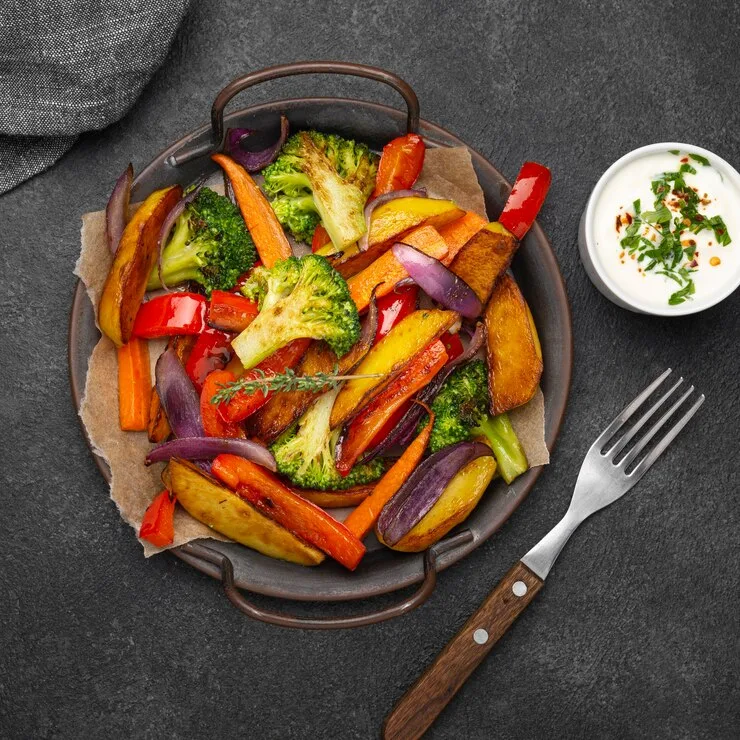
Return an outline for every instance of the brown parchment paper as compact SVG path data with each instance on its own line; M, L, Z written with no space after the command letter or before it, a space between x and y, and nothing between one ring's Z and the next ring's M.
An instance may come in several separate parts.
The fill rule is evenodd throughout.
M144 512L155 495L162 489L161 476L163 464L146 467L143 461L151 446L145 433L124 432L119 429L118 420L117 358L114 345L103 335L90 356L84 395L79 412L95 452L105 459L111 470L110 494L125 521L138 532ZM468 150L464 148L429 149L418 185L427 188L429 195L452 199L463 208L474 211L486 217L483 193L477 180ZM93 305L97 304L111 261L105 238L105 217L104 210L83 215L81 234L81 251L74 272L83 281ZM549 455L544 439L544 398L540 389L529 403L510 413L511 420L524 448L531 466L548 464ZM174 547L195 539L209 537L222 540L227 539L191 517L179 506L176 510ZM165 342L150 342L150 357L154 379L154 364ZM163 550L140 540L147 557Z

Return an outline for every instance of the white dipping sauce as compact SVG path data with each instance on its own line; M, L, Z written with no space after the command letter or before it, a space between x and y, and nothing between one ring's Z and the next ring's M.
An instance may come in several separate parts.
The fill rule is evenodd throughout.
M692 277L696 293L688 300L703 301L715 294L729 290L740 272L740 187L728 173L715 168L710 157L708 166L688 157L687 150L674 155L668 151L649 154L627 163L613 174L603 189L595 206L593 230L595 241L593 253L603 271L624 293L645 304L663 309L669 307L668 298L681 287L668 277L644 270L649 260L638 261L639 253L630 256L620 243L625 234L626 227L634 213L633 202L640 199L642 211L654 211L655 196L651 188L651 182L665 172L676 172L685 161L696 170L696 174L684 173L684 181L704 200L697 212L709 219L717 214L723 218L732 242L726 246L719 245L712 229L705 229L697 234L683 232L682 241L694 240L696 249ZM619 215L624 223L618 232L616 224ZM687 267L692 261L687 258L680 264ZM671 208L672 217L678 215L677 208ZM648 228L646 238L654 236Z

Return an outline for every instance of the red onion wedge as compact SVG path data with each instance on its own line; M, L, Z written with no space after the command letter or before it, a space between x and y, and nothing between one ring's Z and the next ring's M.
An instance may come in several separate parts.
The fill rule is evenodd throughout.
M110 253L115 254L122 234L128 219L128 213L133 175L133 167L130 162L126 169L116 182L106 207L106 237Z
M418 285L433 299L449 309L456 311L466 318L474 318L480 315L483 309L481 302L473 290L467 283L437 260L407 244L397 242L392 249L394 255Z
M280 121L280 135L276 142L270 146L260 151L251 152L246 150L242 147L242 142L256 132L254 130L243 128L228 129L224 149L229 156L243 166L249 172L258 172L275 160L289 133L289 123L287 117L281 114Z
M275 472L276 468L275 460L271 452L265 447L253 441L235 438L195 437L191 438L179 438L160 445L151 450L146 458L146 465L167 460L173 457L177 457L189 460L211 460L221 454L233 454L251 461Z
M390 201L400 198L409 197L426 197L426 190L422 188L417 189L409 189L393 191L382 195L368 202L364 209L364 213L366 229L364 233L358 241L358 247L360 251L366 251L368 248L368 241L370 229L371 217L374 210L379 206Z
M158 394L173 433L175 437L181 438L204 437L204 432L200 412L200 398L182 363L173 349L166 349L157 360L155 371L155 383Z
M404 447L408 445L417 432L419 422L425 413L423 406L416 402L408 410L384 439L374 448L365 452L358 462L367 463L376 457L385 455L391 448L397 445ZM415 399L426 404L431 403L452 371L458 366L470 360L480 349L483 344L485 336L483 323L479 322L476 327L466 350L459 356L448 363L426 387L422 389Z
M169 290L162 276L162 257L164 248L168 240L170 232L177 219L183 212L188 204L192 202L198 194L206 179L201 177L194 185L192 189L174 206L167 216L162 224L158 237L158 274L163 290Z
M421 462L398 491L383 509L378 520L377 526L384 542L391 546L399 542L429 511L439 499L448 484L464 465L480 457L493 455L491 448L481 442L461 442L438 451Z

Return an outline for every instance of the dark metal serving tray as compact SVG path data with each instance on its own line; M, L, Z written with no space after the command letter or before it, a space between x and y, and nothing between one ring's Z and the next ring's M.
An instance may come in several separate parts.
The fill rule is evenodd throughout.
M530 491L543 468L533 468L509 486L497 479L467 520L426 553L406 554L379 547L369 553L352 574L330 560L312 569L269 558L240 545L207 539L196 541L171 550L178 557L203 572L222 581L228 598L243 612L255 618L284 626L318 629L361 626L403 614L424 602L434 590L437 572L451 566L481 544L505 522ZM420 119L418 101L410 85L391 73L374 67L338 62L303 62L265 69L234 80L218 94L212 109L211 122L184 136L149 163L133 182L132 200L141 200L156 188L175 183L186 185L203 174L212 174L219 169L206 155L221 148L226 127L247 127L277 135L280 112L288 116L292 130L311 127L360 139L379 151L388 140L408 130L421 133L428 147L466 146L460 139L438 126ZM544 371L541 384L545 399L545 439L552 451L564 414L570 386L573 348L570 311L564 284L552 249L540 226L535 222L514 259L513 270L539 328L544 357ZM388 84L402 95L408 108L405 114L386 105L345 98L304 98L273 101L224 115L225 106L234 95L261 82L291 75L329 73L364 77ZM388 608L351 618L307 619L262 609L249 602L239 589L285 599L308 601L347 601L389 593L421 582L415 594ZM70 380L74 402L79 411L90 356L99 337L93 309L82 283L77 282L71 308L68 351ZM512 186L480 153L470 150L472 162L484 193L488 213L494 218L501 210ZM94 460L107 481L111 473L105 461L93 452Z

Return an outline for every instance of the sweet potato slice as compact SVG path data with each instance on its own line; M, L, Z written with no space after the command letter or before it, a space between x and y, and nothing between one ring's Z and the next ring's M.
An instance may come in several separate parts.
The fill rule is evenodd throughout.
M392 252L388 251L363 270L350 278L348 282L350 293L359 311L367 310L374 288L376 297L381 297L391 292L397 283L408 277L408 273L395 257ZM424 225L413 230L403 237L403 242L412 246L434 258L443 261L448 257L449 251L446 243L435 228L428 225Z
M454 476L432 508L392 549L405 552L417 552L424 551L443 537L455 526L465 520L477 505L487 488L496 470L495 457L481 457L468 463Z
M271 557L309 566L321 563L326 558L320 550L304 542L276 522L260 513L252 505L189 462L174 457L163 472L162 479L166 488L177 497L178 501L191 516L235 541Z
M498 225L492 224L477 232L462 248L450 265L450 269L470 286L484 305L488 301L497 279L507 271L519 243L513 236L504 230L492 230Z
M438 231L447 244L449 251L449 256L448 258L451 262L464 245L477 233L487 225L488 221L478 214L472 211L466 211L462 217L443 226Z
M529 401L536 391L543 369L539 340L527 305L514 279L508 274L504 274L497 283L485 311L485 321L491 409L494 415L504 413Z
M119 347L127 343L131 336L134 321L145 292L148 278L157 257L158 237L161 226L168 213L181 198L182 188L177 185L155 191L145 200L125 227L102 291L98 307L98 324L101 330Z
M380 374L378 378L360 378L347 381L338 394L333 407L330 420L331 427L335 428L346 421L379 394L413 358L455 324L460 318L456 312L431 309L415 311L407 316L391 329L389 333L373 346L362 361L353 372L358 375Z

